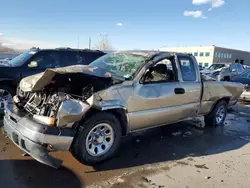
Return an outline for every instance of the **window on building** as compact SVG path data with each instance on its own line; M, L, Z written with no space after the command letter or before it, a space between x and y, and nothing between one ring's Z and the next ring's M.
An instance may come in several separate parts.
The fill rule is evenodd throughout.
M224 58L224 53L221 53L220 57L223 58Z
M204 64L206 68L207 67L209 66L209 63L206 63Z
M198 65L203 66L203 63L201 62L198 63L200 64Z
M215 52L215 55L214 55L216 59L218 56L218 52Z
M227 58L227 53L224 53L224 58Z
M210 56L210 52L206 52L205 55L206 57Z
M194 56L198 56L198 52L194 52Z
M200 56L203 57L204 56L204 52L200 52Z
M217 57L220 58L221 56L220 52L217 52Z
M232 54L229 54L229 58L231 59L232 58Z

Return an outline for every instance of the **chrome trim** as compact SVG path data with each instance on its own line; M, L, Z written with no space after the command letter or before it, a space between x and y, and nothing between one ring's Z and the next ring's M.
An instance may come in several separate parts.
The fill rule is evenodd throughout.
M109 106L104 106L100 109L103 111L113 109L121 109L126 110L126 107L121 105L111 105Z

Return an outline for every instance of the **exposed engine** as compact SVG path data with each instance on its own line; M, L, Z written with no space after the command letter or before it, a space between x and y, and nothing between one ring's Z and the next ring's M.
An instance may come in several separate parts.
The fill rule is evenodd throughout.
M30 93L26 96L28 98L22 98L27 101L25 105L22 107L24 107L26 111L33 115L35 114L43 116L52 117L56 117L60 104L64 101L70 99L78 99L81 101L86 101L93 93L93 88L90 84L90 86L84 87L81 96L72 94L65 93L70 90L69 89L61 88L57 92L53 91L49 92L44 91L40 92Z
M71 75L66 75L60 75L60 77L55 78L51 84L47 85L43 90L35 92L24 92L18 87L17 94L18 99L16 103L19 108L24 110L30 114L34 119L38 119L42 117L51 118L55 120L55 124L59 125L71 120L72 116L79 118L88 108L84 102L93 95L93 93L102 89L107 88L111 84L110 80L106 79L95 79L84 76L84 82L82 82L83 77L75 74ZM60 120L58 119L60 115Z

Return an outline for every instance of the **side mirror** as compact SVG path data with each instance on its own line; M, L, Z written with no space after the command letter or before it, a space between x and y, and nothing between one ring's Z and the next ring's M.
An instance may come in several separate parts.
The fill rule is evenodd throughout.
M28 63L28 67L30 68L34 68L38 67L38 63L35 61L31 61L29 65Z

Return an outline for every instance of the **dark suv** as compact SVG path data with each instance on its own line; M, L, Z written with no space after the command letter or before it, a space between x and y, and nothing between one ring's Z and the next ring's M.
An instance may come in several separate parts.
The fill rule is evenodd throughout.
M96 59L106 54L106 53L97 50L83 49L58 48L56 49L32 49L23 53L15 58L8 62L8 66L0 66L0 115L3 111L4 103L3 101L9 98L15 94L16 88L20 80L25 77L31 75L44 71L48 68L52 68L63 67L76 64L88 65L89 64Z

